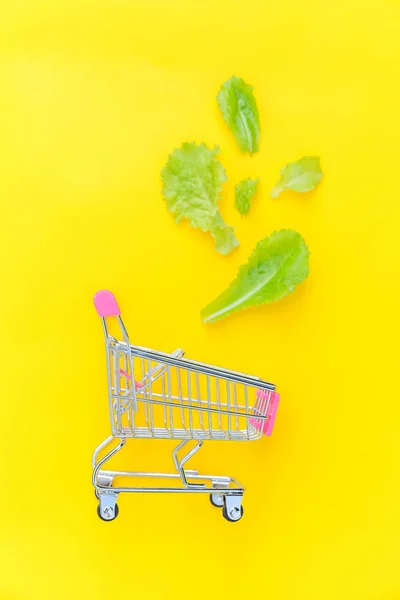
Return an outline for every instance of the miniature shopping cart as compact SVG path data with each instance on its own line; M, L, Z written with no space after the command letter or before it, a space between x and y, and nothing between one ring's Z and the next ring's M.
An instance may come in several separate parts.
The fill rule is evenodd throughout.
M212 505L222 508L223 516L229 521L239 521L243 514L242 500L244 489L234 478L225 476L201 475L196 471L185 468L186 463L201 447L205 440L236 441L250 441L259 439L262 434L271 435L279 401L275 386L258 378L183 358L183 351L178 349L170 355L131 344L116 301L110 291L100 291L95 295L94 302L103 325L106 345L109 405L112 434L96 448L93 457L93 485L99 502L98 515L103 520L112 522L118 515L117 497L122 492L209 493ZM157 473L105 470L105 463L125 445L127 438L172 439L180 442L173 452L174 473ZM170 486L164 485L145 487L116 487L114 479L122 476L170 482ZM108 326L110 317L116 317L122 339L117 339L110 334ZM193 445L185 454L181 452L187 444ZM105 450L112 443L111 450Z

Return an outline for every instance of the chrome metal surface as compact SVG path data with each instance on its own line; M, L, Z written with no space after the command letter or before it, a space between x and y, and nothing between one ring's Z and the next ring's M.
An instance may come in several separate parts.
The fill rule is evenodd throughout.
M227 493L224 500L226 513L230 520L235 521L241 520L242 512L241 508L242 502L242 496L238 495L231 495Z
M251 441L260 438L264 428L275 386L261 379L235 371L184 358L181 348L169 354L138 346L132 345L122 320L119 315L116 320L121 332L121 340L110 335L106 318L102 318L106 347L108 392L111 433L94 451L92 462L93 472L92 481L100 500L99 516L106 520L112 520L117 516L116 501L119 492L209 493L214 504L223 508L229 520L240 520L242 513L241 505L244 489L235 479L226 476L202 475L196 470L184 468L186 464L201 448L204 440L225 441ZM172 453L176 473L163 473L105 470L105 464L123 448L128 438L173 439L180 442ZM159 485L115 486L116 477L142 478L161 481ZM179 486L163 485L166 479L175 481ZM193 446L181 456L189 441L195 442ZM263 393L263 401L259 402L257 393L260 389Z
M114 492L113 493L108 492L99 494L99 508L101 517L105 520L113 520L115 517L115 507L118 494Z
M118 342L107 334L106 341L110 415L113 435L126 437L195 440L245 441L256 440L261 436L274 386L257 378L182 358L183 351L179 349L169 355ZM267 394L261 410L256 407L258 390L263 390Z
M212 499L212 503L217 507L222 507L224 504L224 498L223 494L219 493L218 494L214 493L211 494Z
M182 482L185 487L193 489L194 488L203 488L206 486L203 484L199 484L189 483L186 476L185 469L184 471L183 466L201 447L203 442L199 441L179 462L177 454L182 447L187 444L189 440L185 440L179 444L173 453L173 457L174 463L181 477Z

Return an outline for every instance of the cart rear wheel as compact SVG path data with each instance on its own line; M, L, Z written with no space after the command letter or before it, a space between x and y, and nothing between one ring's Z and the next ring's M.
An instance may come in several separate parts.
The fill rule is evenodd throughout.
M112 513L110 507L108 507L109 512L110 510L110 515L108 518L102 514L100 504L99 504L97 508L97 513L100 519L107 522L115 520L119 513L119 508L117 504L115 504L115 508L113 512Z
M228 512L225 505L224 504L222 512L223 516L227 521L231 522L235 522L239 521L243 517L244 511L243 506L240 507L240 515L239 513L239 509L237 508L232 508L228 514Z
M222 508L224 505L224 495L221 493L211 493L210 496L210 501L212 505L218 508Z

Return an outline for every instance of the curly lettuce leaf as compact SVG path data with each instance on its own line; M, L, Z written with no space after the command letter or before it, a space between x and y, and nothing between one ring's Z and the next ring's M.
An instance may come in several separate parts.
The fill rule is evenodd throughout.
M308 192L315 188L321 180L323 175L320 165L320 161L319 157L305 156L297 161L286 165L281 171L281 176L279 181L271 192L271 197L276 198L286 189L302 193Z
M238 183L235 187L235 206L241 215L247 215L249 212L252 200L255 193L257 189L259 183L259 179L254 180L250 178L247 178Z
M234 76L222 84L217 96L217 100L223 117L229 128L232 132L238 144L240 149L243 153L248 152L252 154L259 150L260 127L259 114L255 98L253 94L253 88L241 78Z
M294 290L296 286L308 276L309 270L309 250L302 236L294 230L282 230L275 232L259 242L250 256L247 264L241 267L236 278L221 295L202 310L201 315L204 322L213 322L226 317L239 310L278 300Z
M175 149L170 155L161 173L163 185L162 192L169 210L174 216L177 223L186 218L192 227L199 228L205 232L210 232L214 240L217 251L224 255L230 253L239 243L234 234L234 229L224 222L218 210L218 202L223 184L227 179L224 167L215 157L220 151L217 146L210 150L205 144L185 143L179 149Z

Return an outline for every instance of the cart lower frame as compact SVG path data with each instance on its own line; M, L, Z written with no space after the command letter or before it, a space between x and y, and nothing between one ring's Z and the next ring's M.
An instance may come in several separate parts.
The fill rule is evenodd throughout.
M96 449L93 454L92 464L93 470L92 482L99 502L98 515L102 520L111 521L117 517L118 511L117 499L120 493L205 493L210 495L210 500L213 505L222 509L224 517L231 522L240 520L243 514L242 500L245 489L235 478L227 476L201 474L196 470L183 468L185 464L199 451L203 444L203 440L185 440L179 443L173 452L173 460L176 471L175 473L108 470L104 468L107 462L125 446L127 438L117 438L109 435ZM156 486L143 486L121 487L113 485L115 477L125 477L180 480L180 487ZM192 448L179 458L178 453L191 441L196 443ZM113 443L117 443L99 460L99 454Z

